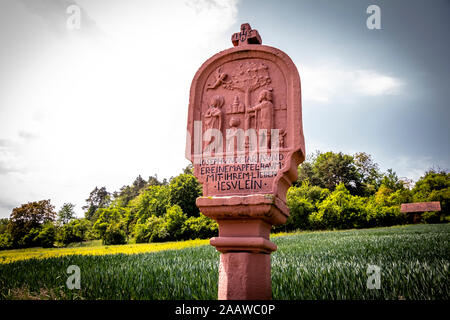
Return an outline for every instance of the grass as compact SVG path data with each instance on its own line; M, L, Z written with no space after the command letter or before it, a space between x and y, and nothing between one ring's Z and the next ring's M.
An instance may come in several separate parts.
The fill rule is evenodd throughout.
M272 239L278 246L278 251L272 254L272 287L274 299L450 299L449 261L450 257L450 224L439 225L420 225L359 230L316 232L304 232L277 236ZM53 256L39 255L33 258L19 259L0 264L0 299L216 299L219 255L214 248L208 245L181 248L181 241L179 249L154 252L131 251L116 253L128 247L149 248L157 244L116 246L114 250L101 247L91 247L69 248L73 250L103 250L101 254L91 255L86 251L81 254ZM381 267L381 290L367 290L367 268L370 263ZM69 265L78 265L81 270L81 290L68 290L65 284L68 276L66 270ZM65 249L39 249L51 252Z
M278 299L420 299L450 299L450 281L449 272L450 250L450 224L444 225L414 225L414 226L301 234L279 238L275 241L280 249L273 255L272 262L273 295ZM367 290L367 269L369 264L379 266L381 270L381 290Z

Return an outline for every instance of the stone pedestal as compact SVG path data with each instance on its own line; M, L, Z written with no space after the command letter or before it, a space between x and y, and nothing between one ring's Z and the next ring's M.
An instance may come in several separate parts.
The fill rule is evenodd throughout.
M217 221L219 225L219 237L211 238L210 243L221 253L220 257L218 299L223 300L267 300L272 298L271 285L271 266L270 253L276 250L277 246L270 241L270 226L285 223L288 216L288 209L283 201L272 195L250 195L248 196L213 197L202 197L197 199L197 205L203 214Z

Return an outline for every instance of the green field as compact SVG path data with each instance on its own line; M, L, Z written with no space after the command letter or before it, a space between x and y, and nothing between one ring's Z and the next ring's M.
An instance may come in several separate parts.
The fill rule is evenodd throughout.
M450 257L450 224L438 225L424 225L358 230L322 232L306 232L273 238L279 249L272 256L272 283L274 299L450 299L449 261ZM217 295L218 263L219 255L212 246L207 245L177 250L132 254L96 255L79 255L23 260L0 265L0 299L215 299ZM65 284L68 276L66 270L69 265L78 265L81 270L81 290L68 290ZM369 264L381 267L381 289L367 289L367 268Z

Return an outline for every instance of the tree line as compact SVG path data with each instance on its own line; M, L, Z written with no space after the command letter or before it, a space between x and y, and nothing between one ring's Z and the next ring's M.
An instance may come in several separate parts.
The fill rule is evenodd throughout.
M401 203L437 201L441 203L442 212L426 212L422 214L422 223L438 223L450 221L449 205L450 193L450 173L439 169L430 169L414 184L410 179L398 177L392 169L382 172L369 154L361 152L351 155L329 152L324 153L318 152L311 155L298 167L298 181L288 190L287 203L290 210L290 216L286 224L277 228L277 230L289 230L298 229L305 230L364 228L412 223L413 215L400 212Z
M196 198L202 195L201 186L192 173L192 166L188 166L178 176L160 181L157 176L151 176L146 180L139 176L131 183L110 194L105 187L95 187L90 193L83 207L85 218L76 218L73 204L65 203L57 212L49 200L30 202L13 209L9 219L0 219L0 249L20 248L39 246L46 247L65 246L71 243L99 239L105 244L144 243L213 237L219 232L217 223L201 214L195 204ZM400 212L400 203L428 201L441 201L442 212L427 212L422 215L422 221L426 223L450 222L448 202L450 195L450 174L444 170L429 169L414 185L411 180L399 178L392 168L382 173L370 155L363 153L352 155L330 152L316 152L298 167L298 179L287 193L287 204L290 210L290 217L285 225L273 228L277 231L363 228L410 223L412 217Z

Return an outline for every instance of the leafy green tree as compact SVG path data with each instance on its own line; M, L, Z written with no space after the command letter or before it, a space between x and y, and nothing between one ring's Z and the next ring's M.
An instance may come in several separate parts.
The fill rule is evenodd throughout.
M353 162L353 157L349 155L346 155L341 152L337 153L327 152L318 156L315 162L314 171L315 176L319 179L321 187L333 190L341 183L345 185L346 189L350 190L354 194L359 194L358 190L361 184L360 177L356 167Z
M193 239L205 239L213 237L218 235L218 225L216 221L207 217L201 214L197 217L192 217L188 218L185 222L184 227L186 238Z
M449 204L450 196L450 173L443 170L439 171L430 169L417 181L412 191L413 197L413 202L418 202L439 201L441 204L441 211L444 216L450 215L450 208Z
M380 173L378 164L373 161L372 156L363 152L354 154L354 163L356 167L359 174L362 185L363 190L358 194L367 196L375 193L381 183L382 174Z
M25 247L30 246L37 245L34 240L39 234L43 225L47 223L53 223L56 216L53 205L51 205L50 200L40 200L42 201L30 202L13 209L9 221L8 228L14 247L21 246Z
M288 206L290 210L290 215L284 227L285 231L296 230L304 230L309 229L309 215L315 211L315 206L310 200L295 193L296 190L292 190L287 202Z
M156 173L154 176L151 176L149 177L147 185L150 186L163 186L168 184L167 180L165 177L161 182L158 178Z
M315 211L317 211L317 205L327 197L330 193L328 189L321 188L317 186L311 186L308 180L304 180L298 188L294 186L289 189L287 195L287 204L290 210L290 215L285 225L273 228L276 232L282 230L287 231L299 229L304 230L310 228L309 219L309 215Z
M183 169L183 174L188 174L193 175L194 173L194 168L192 164L190 164Z
M40 231L37 235L33 240L34 243L45 248L52 248L56 239L56 228L54 224L50 222L46 222L42 227Z
M381 184L385 186L391 190L394 191L405 189L405 184L403 180L399 178L395 172L391 169L388 169L386 173L382 175L384 176L383 177L381 181Z
M108 225L103 236L103 243L106 245L111 245L124 244L128 241L127 240L126 234L124 229L122 223L114 221Z
M60 210L58 212L58 222L59 222L63 225L67 224L69 221L75 218L75 214L74 209L75 205L71 203L64 203Z
M188 217L183 212L179 205L174 205L168 208L166 213L164 217L165 223L165 227L168 233L171 240L181 240L184 235L184 224Z
M138 196L129 203L129 208L131 209L132 213L128 220L132 221L133 219L137 219L138 221L143 222L151 216L163 216L170 205L169 198L169 187L164 185L152 185L143 190Z
M144 222L138 222L135 227L135 235L136 243L159 242L167 240L169 235L166 229L165 221L163 217L151 216Z
M366 213L367 227L376 227L397 225L406 223L406 215L400 211L400 206L396 205L391 206L378 204L374 197L371 197L365 207Z
M13 242L11 236L11 234L7 231L2 232L4 233L0 233L0 250L10 249L13 248Z
M4 218L0 219L0 234L6 233L7 229L9 223L9 219L7 218Z
M300 186L303 182L308 181L309 184L313 186L319 186L320 182L314 173L314 165L317 158L321 153L320 151L316 151L315 153L307 155L305 161L299 165L298 170L298 177L297 181L292 185L296 186Z
M297 181L292 185L296 186L300 186L303 182L307 182L311 184L312 185L319 185L320 181L319 183L318 179L315 177L313 168L314 164L308 161L304 161L298 168L298 177Z
M434 211L430 212L424 212L421 217L421 221L425 223L430 224L440 223L441 221L440 215L438 212Z
M406 222L406 215L400 212L400 203L410 202L411 198L410 190L406 189L399 189L395 191L391 189L384 184L382 184L377 191L374 196L369 198L365 207L366 209L367 221L368 227L389 226L397 224L402 224ZM395 183L390 185L395 187Z
M176 177L172 179L169 184L169 201L171 205L179 205L184 213L189 217L194 216L199 216L199 211L195 203L196 199L202 194L201 187L197 179L193 175L189 174L181 174Z
M111 199L111 193L107 192L106 187L100 187L102 188L95 187L95 189L90 193L89 197L86 201L87 205L82 207L85 212L85 217L91 221L95 221L98 217L97 210L101 208L105 208L110 205Z
M139 195L139 193L149 185L150 184L146 181L139 175L134 181L131 186L126 185L121 188L119 192L115 192L113 193L115 200L116 204L122 207L123 207L127 206L130 201Z
M128 208L116 207L109 207L107 208L102 208L98 209L98 218L94 224L93 229L101 239L105 242L107 237L108 228L112 225L115 226L109 231L113 233L116 232L116 228L118 227L122 228L125 234L125 225L123 222L123 218Z
M23 237L18 240L17 244L14 244L14 247L20 247L24 248L29 247L36 247L41 246L37 239L38 236L41 228L39 227L35 227L37 228L31 228Z
M327 198L318 205L318 211L311 214L309 218L309 221L312 227L316 229L333 229L360 228L366 226L365 198L357 196L354 196L348 191L343 183L340 183L336 188Z
M363 186L360 174L352 156L341 153L343 152L335 153L330 151L325 153L318 152L309 158L310 160L305 162L300 166L298 171L299 175L296 185L299 186L304 181L309 181L310 185L318 186L322 188L326 188L332 191L341 183L353 194L361 195L364 194Z
M88 235L91 225L90 221L86 219L74 219L69 222L61 227L58 232L57 240L61 243L65 245L75 242L81 242L87 240Z

